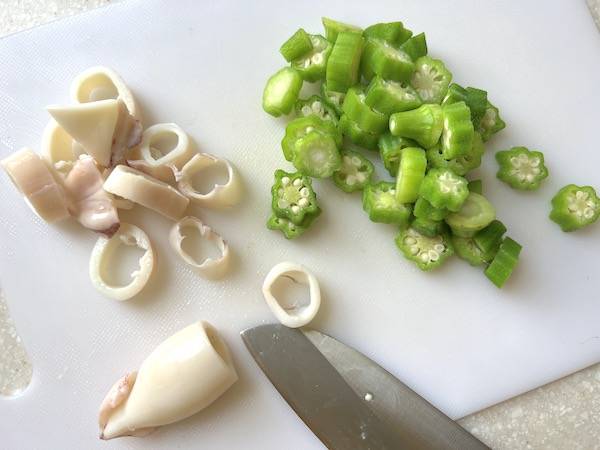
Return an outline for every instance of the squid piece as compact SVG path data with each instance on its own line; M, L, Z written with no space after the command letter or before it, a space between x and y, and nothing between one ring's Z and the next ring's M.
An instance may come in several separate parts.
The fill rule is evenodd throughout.
M143 230L131 224L121 223L119 229L109 238L103 236L98 239L92 251L89 266L89 273L93 286L101 293L109 298L120 301L127 300L140 292L147 283L153 271L155 258L149 238ZM112 256L120 245L136 246L146 251L139 260L139 269L134 271L131 275L132 281L124 286L116 286L109 283L105 280L105 272L111 265Z
M178 189L192 201L202 206L218 208L230 207L238 204L241 199L242 193L242 185L237 172L230 162L206 153L198 153L186 163L181 170L175 173L176 179L178 183ZM192 183L195 176L205 170L216 165L224 165L227 170L228 178L226 184L216 184L210 192L206 193L199 192L194 188Z
M50 223L60 221L69 217L66 196L62 188L57 182L46 162L29 148L23 148L0 162L2 166L9 176L16 187L24 196L26 201L35 213L44 220Z
M207 322L199 321L185 328L170 337L158 346L145 360L137 373L131 373L126 375L114 385L102 403L99 415L100 439L110 439L123 436L140 436L148 433L157 427L177 422L195 414L210 405L234 384L238 378L228 347L218 334L214 327Z
M128 162L129 165L158 179L166 182L170 182L174 181L174 172L182 168L190 159L194 152L190 139L183 129L173 123L163 123L154 125L144 130L140 146L133 151ZM164 155L153 146L155 142L170 135L174 136L177 142L174 148Z
M308 269L301 265L290 262L282 262L273 267L267 275L263 283L262 292L268 306L279 321L284 325L291 328L297 328L307 325L316 315L320 307L321 301L321 297L319 284L316 278ZM308 285L310 298L309 304L305 306L299 306L287 307L283 306L277 298L273 295L272 290L275 283L280 277L286 277L299 284Z
M118 213L111 195L104 191L103 186L104 180L92 157L88 155L83 155L77 161L64 180L64 186L69 199L69 211L84 227L111 237L119 228L120 223Z
M189 203L189 199L174 188L166 183L155 179L140 171L123 165L118 165L110 174L104 183L104 189L113 194L134 202L153 210L173 220L178 220L183 214Z
M190 266L201 275L210 278L218 278L223 276L229 268L230 256L229 246L223 238L209 227L203 224L201 220L192 216L188 216L183 218L172 227L169 237L169 241L174 251ZM218 259L207 258L199 262L182 249L182 243L185 237L182 233L182 229L188 227L193 227L197 228L201 239L205 239L214 242L222 254Z
M50 166L62 175L66 175L70 171L80 155L85 153L83 147L72 138L55 120L51 119L44 130L42 138L41 149L42 156Z
M84 103L110 99L121 99L125 104L129 112L137 121L142 122L142 116L139 108L132 93L123 80L115 71L107 67L100 66L96 66L88 69L81 73L71 82L70 93L72 100L78 103Z

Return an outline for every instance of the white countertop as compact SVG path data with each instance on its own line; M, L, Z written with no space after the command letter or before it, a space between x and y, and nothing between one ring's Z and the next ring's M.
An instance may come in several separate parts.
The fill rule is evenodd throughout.
M598 364L565 378L467 417L460 420L460 424L477 436L494 449L554 449L585 450L600 449L600 364ZM112 0L3 0L0 10L0 37L70 15L108 4ZM11 364L20 359L6 351L14 342L13 337L6 332L9 328L4 314L0 314L0 361L0 376L7 373L4 365ZM588 0L589 4L600 14L600 0Z

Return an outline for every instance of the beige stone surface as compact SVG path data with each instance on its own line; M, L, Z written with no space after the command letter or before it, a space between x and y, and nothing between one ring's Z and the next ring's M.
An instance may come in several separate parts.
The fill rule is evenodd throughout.
M459 423L494 449L526 450L600 450L600 363L575 374L462 419ZM112 0L2 0L0 11L0 37L54 20L108 4ZM2 361L4 371L0 373L0 378L8 373L13 374L19 364L23 364L22 354L15 353L14 328L10 322L4 305L0 305L0 331L7 331L3 336L0 332L0 354L5 355ZM600 18L600 0L587 0L590 6ZM0 385L7 380L0 379Z

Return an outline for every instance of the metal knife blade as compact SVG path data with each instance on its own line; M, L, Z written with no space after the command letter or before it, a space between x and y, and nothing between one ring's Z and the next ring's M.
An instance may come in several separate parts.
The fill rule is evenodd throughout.
M278 324L260 326L243 331L241 335L247 347L259 366L286 401L315 434L328 448L336 450L390 449L439 450L447 449L474 450L489 449L475 438L384 369L357 351L318 331L291 329Z

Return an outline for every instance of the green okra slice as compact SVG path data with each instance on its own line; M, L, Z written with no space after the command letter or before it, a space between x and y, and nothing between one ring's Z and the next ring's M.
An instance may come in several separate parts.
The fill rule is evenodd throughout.
M340 169L341 163L341 157L338 148L334 139L331 135L322 133L315 130L308 133L297 141L294 147L294 154L292 162L296 169L300 172L311 177L318 178L328 178L336 171Z
M424 235L428 237L434 237L443 233L447 231L447 226L444 221L437 221L429 219L415 217L412 222L410 226L415 230Z
M285 134L281 144L285 159L289 161L293 161L295 150L295 146L299 139L303 138L309 133L313 131L317 131L325 135L329 135L334 138L338 149L342 145L342 137L341 132L332 121L327 121L322 119L315 115L310 115L305 117L299 117L290 121L286 127Z
M470 192L458 212L453 212L446 216L445 221L450 227L453 234L462 237L473 237L475 233L489 225L496 218L496 212L494 206L483 196L474 192Z
M320 211L317 201L316 193L314 192L310 178L298 172L294 173L289 173L279 169L275 171L275 181L271 191L272 193L272 209L274 214L281 218L287 219L296 225L302 225L307 217L318 215Z
M437 143L441 135L443 126L443 117L441 105L431 104L424 104L413 110L395 113L390 116L389 123L389 128L392 135L413 139L420 145L425 148L431 148Z
M347 92L342 108L345 115L359 126L363 130L369 133L375 134L379 134L388 128L388 116L380 112L374 110L365 103L366 96L363 89L359 86L350 88Z
M339 124L339 128L344 136L348 137L349 140L356 145L371 150L377 150L377 144L379 136L378 134L370 133L360 128L358 124L352 120L345 114L340 117Z
M332 43L335 43L339 34L342 32L351 32L356 33L360 35L362 33L362 29L354 25L348 24L325 17L322 17L322 22L327 40Z
M374 75L378 75L385 79L408 82L415 70L415 64L408 54L385 41L374 39L367 39L365 45L363 54L361 60L361 73L369 82Z
M322 212L318 207L316 213L306 216L302 223L299 225L294 224L293 222L286 218L280 217L273 213L272 213L267 222L267 229L276 230L282 232L285 238L290 240L298 237L303 234L320 214Z
M483 191L482 180L480 179L475 179L477 180L473 180L469 181L468 186L469 191L472 192L479 193L477 194L483 195Z
M322 98L318 95L313 95L307 99L300 99L296 102L295 107L296 115L300 117L305 117L314 115L325 121L331 121L335 124L338 120L338 116L334 109L324 102Z
M379 76L375 76L371 81L366 92L365 103L373 109L387 115L395 113L414 109L420 106L422 103L416 91L411 86L404 82L399 82L386 80Z
M402 22L398 21L399 22L381 23L377 23L366 28L363 32L363 37L382 40L395 47L399 46L408 40L412 35L412 31L405 28Z
M497 173L497 178L503 181L515 189L524 190L534 190L538 188L543 180L548 176L548 171L544 163L544 154L538 151L531 151L524 147L514 147L509 150L500 151L496 153L495 158L499 165L499 169Z
M398 202L403 203L412 203L416 201L419 196L419 191L424 178L427 165L427 162L424 150L416 147L408 147L403 149L398 172L396 182L396 194Z
M437 208L425 199L423 197L419 197L414 205L413 214L416 218L424 219L434 221L440 221L444 219L450 212L447 208Z
M452 79L452 75L441 60L433 59L428 56L422 56L415 61L415 70L410 81L410 83L417 91L423 103L433 103L438 104L442 102L448 90L449 85Z
M483 254L479 248L475 243L473 238L468 238L451 235L451 241L455 252L457 256L466 261L472 266L482 266L486 264Z
M442 106L443 118L443 127L441 137L441 148L444 158L448 160L454 158L467 154L472 147L474 135L474 128L471 119L470 111L467 105L463 101L455 103L449 104Z
M487 278L499 288L502 288L513 272L518 262L519 256L522 249L522 246L509 237L506 237L500 246L496 255L490 264L484 272Z
M321 96L326 105L327 105L334 109L338 117L343 114L342 107L343 102L345 97L345 93L330 91L327 86L327 83L323 82L321 86Z
M421 33L411 37L406 42L401 45L400 49L409 55L414 62L419 58L427 55L428 51L425 33Z
M439 144L427 150L427 158L430 167L437 168L446 168L450 169L458 175L463 176L480 166L485 149L480 133L474 132L472 144L470 150L465 154L448 160L444 158L441 146Z
M467 180L448 169L430 169L425 176L421 184L419 194L423 198L436 208L442 209L446 209L453 212L459 211L469 195L469 191L467 185Z
M559 225L563 231L568 232L576 230L594 223L600 216L600 201L594 188L590 186L578 186L573 184L569 184L558 191L551 201L552 208L549 218Z
M476 128L481 135L484 142L488 140L494 134L505 128L505 123L500 117L498 108L488 101L485 112L479 123L479 124Z
M506 226L500 220L494 220L486 227L475 234L473 240L478 248L481 250L482 258L486 261L491 261L495 256L503 239L503 237L507 230Z
M280 52L286 61L290 62L307 54L314 48L309 34L304 29L300 28L285 42L284 42L280 48Z
M344 93L358 82L360 62L364 43L363 37L359 34L355 32L340 32L338 35L327 62L326 71L326 81L329 89L333 91Z
M392 177L396 177L398 173L402 151L405 147L415 147L418 145L413 140L392 135L389 133L380 134L378 141L378 146L381 158L386 169Z
M374 169L374 167L370 160L369 160L356 151L344 150L341 154L342 163L340 169L333 174L333 181L339 188L348 193L361 190L370 182Z
M414 262L422 271L428 271L440 266L444 261L454 253L451 241L446 234L442 234L432 237L427 236L419 232L411 227L405 229L401 229L395 240L397 246L407 259Z
M403 227L408 224L412 211L412 206L398 201L394 183L386 182L378 182L380 183L366 185L363 191L363 208L368 214L371 221L382 223L392 223L397 224Z
M326 69L329 57L333 47L332 44L323 37L319 35L309 35L312 45L312 50L308 53L292 61L291 66L298 71L303 79L304 80L311 83L325 79Z
M479 125L481 120L485 113L487 106L487 92L477 88L470 87L464 88L453 82L449 87L446 95L442 103L444 105L455 103L462 101L470 108L472 123L476 129Z
M263 92L262 104L264 111L276 117L289 113L292 109L298 97L303 81L299 72L289 66L281 69L268 79L267 83Z

